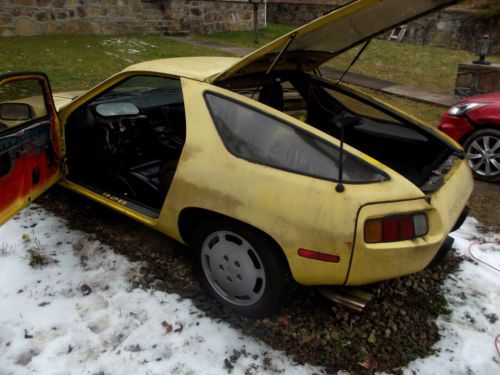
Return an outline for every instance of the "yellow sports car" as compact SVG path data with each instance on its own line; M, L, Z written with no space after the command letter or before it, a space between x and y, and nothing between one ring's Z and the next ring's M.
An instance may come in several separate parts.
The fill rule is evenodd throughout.
M401 24L452 3L448 0L424 0L408 2L397 0L356 0L282 37L241 59L224 57L174 58L140 63L123 70L84 94L51 94L47 76L36 72L7 73L0 76L0 225L56 182L191 246L194 266L204 287L217 299L249 317L275 313L284 299L290 279L305 285L361 285L421 271L435 258L450 232L462 223L465 206L473 186L470 168L459 145L442 133L341 83L321 76L319 66L343 52Z

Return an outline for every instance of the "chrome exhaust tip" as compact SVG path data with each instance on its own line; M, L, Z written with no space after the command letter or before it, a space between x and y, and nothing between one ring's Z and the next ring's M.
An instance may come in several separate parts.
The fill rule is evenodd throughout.
M324 286L317 287L318 293L330 301L338 304L358 312L362 312L365 307L373 298L373 294L363 291L359 289L343 287L336 288Z

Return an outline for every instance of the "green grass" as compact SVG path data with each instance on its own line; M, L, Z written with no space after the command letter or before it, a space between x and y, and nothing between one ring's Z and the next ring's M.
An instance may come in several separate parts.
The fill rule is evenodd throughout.
M414 85L435 92L449 94L453 94L458 64L472 61L478 58L469 52L460 50L452 50L429 46L423 46L405 43L398 43L384 40L374 39L354 66L352 71L379 78L400 83ZM327 65L342 69L347 67L357 51L359 47L338 56ZM496 56L489 60L500 61L500 57Z
M351 71L399 83L415 85L431 91L442 93L452 94L453 92L458 64L476 59L472 53L466 51L445 49L436 47L392 42L384 40L374 39ZM246 31L238 32L228 32L200 37L238 46L253 47L258 47L294 29L294 26L277 24L268 24L267 29L259 31L261 42L256 46L253 42L253 32ZM334 58L328 65L340 69L345 69L357 51L359 47ZM500 56L490 57L490 61L500 61Z
M57 91L87 89L102 81L111 75L130 65L138 62L161 58L200 55L222 55L220 52L179 42L160 36L53 36L14 38L0 38L0 71L38 70L47 73L50 79L53 89Z
M212 40L237 46L240 46L252 48L258 48L291 31L297 27L295 26L282 24L268 23L266 28L258 31L259 44L254 43L254 31L233 31L208 35L198 35L197 38Z

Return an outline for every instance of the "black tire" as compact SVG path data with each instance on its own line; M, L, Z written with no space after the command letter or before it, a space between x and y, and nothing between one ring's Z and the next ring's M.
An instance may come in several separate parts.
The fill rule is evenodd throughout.
M479 180L490 182L495 182L500 181L500 168L498 168L490 161L495 159L495 163L500 166L500 157L495 157L495 155L500 155L500 148L490 154L489 156L484 154L484 144L486 137L489 137L489 146L492 147L498 142L500 142L500 131L492 128L487 128L475 131L469 136L466 139L463 143L464 148L466 152L473 171L474 177ZM490 167L490 173L487 172L486 167L486 162ZM474 166L477 166L481 162L483 163L475 171ZM478 147L483 148L481 152Z
M288 268L280 257L279 249L266 237L249 227L238 223L224 220L204 222L195 231L191 245L192 250L193 266L201 284L208 294L240 314L254 318L261 318L277 313L286 299L290 277ZM239 297L234 297L227 291L238 283L251 290L247 301ZM254 283L252 277L241 278L240 270L247 269L249 264L255 267L254 271L265 279L259 284L257 276ZM224 247L224 243L233 243L236 249ZM241 260L241 269L237 268L235 259ZM248 255L252 260L251 264L244 258ZM250 247L249 251L244 250L249 243ZM205 241L216 241L213 245ZM221 251L226 254L220 259ZM257 265L261 265L262 269L258 269ZM241 259L237 254L243 254ZM245 284L246 279L251 280ZM223 289L229 285L229 289ZM239 280L234 279L238 276Z

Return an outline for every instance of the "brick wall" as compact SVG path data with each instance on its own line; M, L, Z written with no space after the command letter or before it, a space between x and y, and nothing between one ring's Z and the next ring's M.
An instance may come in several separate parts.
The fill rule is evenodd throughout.
M171 35L197 33L210 33L233 30L251 30L253 26L253 7L245 0L213 0L203 1L185 0L73 0L0 0L0 37L69 34L124 34L141 33ZM265 22L265 8L261 5L259 15L259 27L263 27Z

